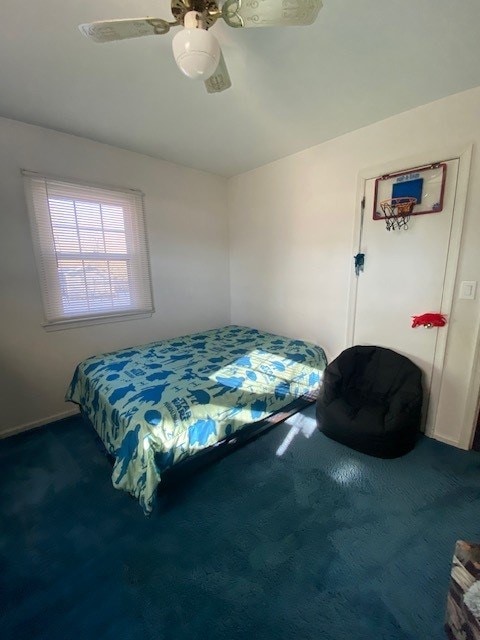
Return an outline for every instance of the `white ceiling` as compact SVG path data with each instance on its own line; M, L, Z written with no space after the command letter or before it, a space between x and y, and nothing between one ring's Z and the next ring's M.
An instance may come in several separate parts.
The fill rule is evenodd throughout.
M208 95L202 83L186 80L177 69L171 53L172 30L169 34L99 45L85 39L76 28L79 23L103 19L149 16L171 19L169 0L0 0L0 115L74 134L226 176L233 175L438 98L480 85L480 1L468 0L326 0L317 20L311 27L260 29L232 29L220 20L212 30L221 43L234 86L224 93Z

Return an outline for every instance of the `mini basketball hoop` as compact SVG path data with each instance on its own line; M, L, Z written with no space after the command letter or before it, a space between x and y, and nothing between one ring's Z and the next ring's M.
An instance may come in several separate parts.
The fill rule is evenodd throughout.
M387 230L389 231L403 228L404 230L408 230L408 222L413 211L413 209L417 201L415 197L398 197L380 201L380 206L384 215Z

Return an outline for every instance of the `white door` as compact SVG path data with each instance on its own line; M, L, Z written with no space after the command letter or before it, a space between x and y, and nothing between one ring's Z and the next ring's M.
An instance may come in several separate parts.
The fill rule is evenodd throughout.
M424 371L424 422L427 432L432 431L436 408L431 404L438 401L433 394L429 405L432 382L440 383L442 362L435 358L439 333L448 331L448 326L441 328L412 328L412 316L432 312L449 312L442 305L446 269L453 215L458 169L458 159L447 161L443 208L441 212L410 217L407 231L403 229L387 231L385 221L373 219L375 179L367 180L365 184L365 205L359 246L360 252L365 254L364 270L358 276L353 336L353 345L369 344L388 347L408 357Z

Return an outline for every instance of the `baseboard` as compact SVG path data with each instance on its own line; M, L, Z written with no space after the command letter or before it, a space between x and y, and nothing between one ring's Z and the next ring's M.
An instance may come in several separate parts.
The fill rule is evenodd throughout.
M35 429L53 422L59 421L73 416L79 414L79 408L74 408L74 409L47 417L41 419L36 421L13 427L4 431L0 432L0 439L12 436L24 432Z
M441 435L441 434L434 433L429 436L434 439L444 443L464 450L468 450L468 447L465 447L461 445L458 441L451 438L450 437Z

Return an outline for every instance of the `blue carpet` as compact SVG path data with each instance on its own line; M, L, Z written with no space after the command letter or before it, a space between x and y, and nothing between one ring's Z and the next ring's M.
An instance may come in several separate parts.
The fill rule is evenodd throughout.
M162 498L159 512L147 519L133 499L111 487L109 462L99 453L92 432L75 418L0 442L0 634L2 639L223 640L406 640L441 639L452 552L457 538L480 540L480 454L460 451L424 437L406 457L385 462L346 449L316 431L308 438L299 432L281 456L275 454L291 428L284 424L204 470ZM313 407L302 413L313 418Z

